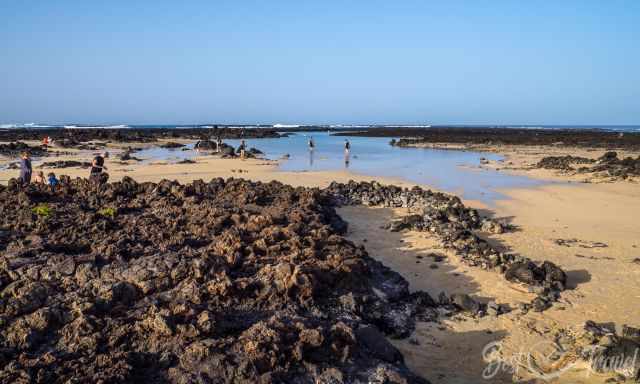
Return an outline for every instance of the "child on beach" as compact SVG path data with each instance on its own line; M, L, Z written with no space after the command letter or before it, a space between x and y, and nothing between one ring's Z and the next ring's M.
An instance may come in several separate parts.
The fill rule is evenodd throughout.
M30 154L27 152L22 152L21 156L20 165L20 179L23 184L29 184L31 180L32 172L32 167L30 158Z
M58 181L54 173L52 172L50 172L47 176L47 181L50 187L52 192L54 191L58 183Z
M34 179L34 183L39 184L44 184L45 182L44 175L43 171L38 171Z

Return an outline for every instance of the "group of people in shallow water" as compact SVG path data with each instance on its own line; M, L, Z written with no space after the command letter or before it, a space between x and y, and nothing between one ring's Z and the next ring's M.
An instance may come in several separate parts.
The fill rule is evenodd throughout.
M349 168L348 167L350 162L350 155L351 145L349 141L350 140L345 139L344 142L344 155L345 167ZM313 139L313 137L309 137L308 141L310 166L313 166L313 156L315 149L315 143Z
M29 184L32 182L38 184L47 184L53 189L60 183L53 171L47 174L46 179L43 171L38 171L33 177L33 171L30 154L27 152L22 152L20 160L20 173L19 180L24 185ZM89 179L94 182L98 182L99 183L105 181L109 176L102 172L107 169L104 164L105 158L109 156L109 152L105 152L94 157L90 171Z
M351 147L349 140L345 139L344 141L344 145L345 155L349 155L349 154ZM315 150L315 143L313 139L313 137L309 137L308 143L309 149L310 150Z

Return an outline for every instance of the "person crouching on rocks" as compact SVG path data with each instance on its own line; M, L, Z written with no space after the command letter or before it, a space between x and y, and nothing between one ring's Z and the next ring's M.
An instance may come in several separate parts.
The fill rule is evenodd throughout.
M44 174L43 171L38 171L40 172L37 172L35 177L34 179L34 183L39 184L44 184L45 182Z
M98 154L93 160L89 179L94 182L99 183L103 180L104 176L102 175L103 169L107 169L104 163L104 157Z
M29 184L31 180L32 172L32 166L30 156L28 152L22 152L21 156L20 165L20 180L22 184Z

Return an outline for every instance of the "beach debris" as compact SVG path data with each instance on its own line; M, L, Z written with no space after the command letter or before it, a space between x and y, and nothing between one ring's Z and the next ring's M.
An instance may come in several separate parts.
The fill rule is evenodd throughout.
M554 241L557 245L567 247L593 248L605 248L609 246L602 242L596 242L577 239L573 238L571 239L555 239Z
M176 163L179 164L194 164L197 162L191 159L184 159Z
M360 382L427 383L406 368L399 353L384 337L409 337L418 321L432 321L438 317L438 304L425 292L410 292L407 281L343 237L348 225L336 214L333 195L314 188L295 188L275 182L260 183L237 179L197 181L184 185L169 180L139 183L128 177L96 187L86 179L63 177L55 190L34 183L23 188L15 178L0 190L0 382L49 382L56 381L101 382L129 382L141 379L151 382L208 382L214 377L221 382ZM41 218L32 209L45 203L55 213ZM105 214L105 206L113 209L114 214Z

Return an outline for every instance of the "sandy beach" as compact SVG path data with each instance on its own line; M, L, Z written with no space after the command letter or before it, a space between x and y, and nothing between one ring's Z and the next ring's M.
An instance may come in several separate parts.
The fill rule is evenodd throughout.
M464 201L467 206L478 209L483 216L501 219L513 226L514 230L500 234L483 233L482 237L503 251L525 256L537 262L550 260L568 272L567 291L563 292L558 304L541 313L519 311L519 303L530 301L536 296L521 286L511 283L492 271L469 267L452 252L444 249L437 238L427 233L410 230L391 232L383 228L390 220L408 214L405 209L354 207L343 207L337 212L350 226L346 237L358 245L363 245L372 257L399 273L410 282L410 290L423 290L435 298L442 292L467 294L483 303L494 301L512 309L508 314L480 317L457 315L435 323L419 323L413 335L405 340L391 340L403 354L408 367L414 372L435 383L478 383L493 361L510 361L510 369L490 377L495 382L511 382L515 380L538 380L522 360L520 367L510 359L527 346L546 341L553 341L558 331L579 329L587 320L614 324L619 329L624 324L638 326L640 299L640 231L636 218L640 216L640 184L634 181L596 182L581 175L531 168L541 157L562 154L597 157L603 152L581 148L525 147L463 147L449 144L448 149L481 150L506 156L504 160L483 164L478 171L484 167L544 179L553 179L562 183L533 188L499 191L507 196L491 205L478 201ZM112 154L106 163L111 182L127 176L141 182L158 182L164 179L186 183L199 179L207 181L213 178L240 178L264 182L276 180L289 185L325 188L332 182L367 181L374 178L345 171L305 172L286 172L278 170L278 161L258 159L222 159L215 155L198 155L193 164L171 164L163 161L139 162L121 162L116 157L123 146L112 145L106 149ZM572 370L551 381L591 383L603 382L612 375L587 374L585 367L574 366ZM65 149L62 155L42 159L91 161L93 152ZM65 168L52 171L73 177L86 177L89 169ZM483 356L483 349L491 342L500 342L499 358ZM381 183L409 187L414 184L399 179L375 177ZM1 170L0 183L4 184L17 175L17 170ZM149 143L133 143L145 147ZM36 161L34 171L40 170Z

